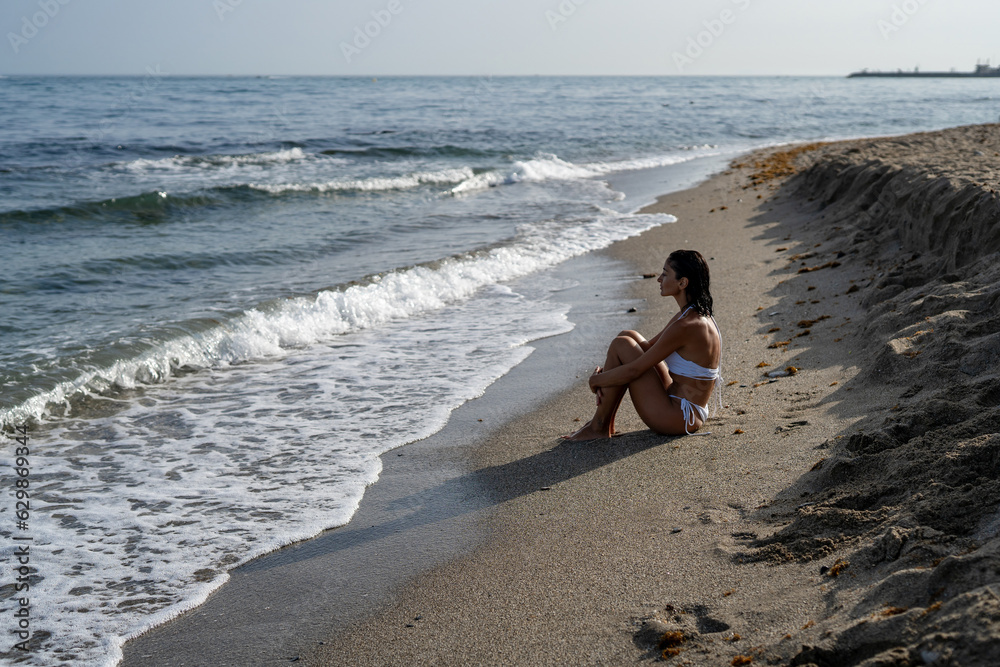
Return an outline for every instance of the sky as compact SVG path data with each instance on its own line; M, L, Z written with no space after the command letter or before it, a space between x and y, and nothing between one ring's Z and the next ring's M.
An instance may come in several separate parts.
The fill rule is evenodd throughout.
M0 74L99 74L250 75L843 75L861 69L971 70L979 59L1000 65L1000 43L995 34L1000 21L1000 3L995 0L597 0L93 0L0 0Z

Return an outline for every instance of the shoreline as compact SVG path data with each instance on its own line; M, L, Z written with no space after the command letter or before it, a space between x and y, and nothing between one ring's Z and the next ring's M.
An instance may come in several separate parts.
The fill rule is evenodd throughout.
M588 355L617 333L625 318L637 319L625 311L641 302L628 296L628 284L638 278L607 248L568 260L550 271L564 280L580 284L559 294L572 306L568 316L576 325L569 333L528 342L532 355L488 387L483 395L454 410L442 432L382 454L383 468L377 481L366 489L360 507L348 523L264 555L228 572L231 578L211 593L205 602L124 642L119 666L179 664L210 658L214 664L253 664L293 657L330 634L379 609L398 587L434 566L471 550L483 541L482 517L492 504L481 482L470 474L471 452L526 413L576 384L580 375L566 371L566 364ZM691 163L655 168L642 175L627 173L615 183L624 187L630 200L647 194L654 183L668 189L708 178L709 169L721 170L725 164L713 156L690 173ZM322 568L355 569L354 575L336 578L337 594L316 593L314 585L330 587ZM422 517L433 517L445 526L440 533L431 534ZM234 625L206 632L203 623L217 623L238 618ZM408 554L405 562L392 561L383 553L396 551ZM421 509L410 512L398 506L402 500ZM258 635L260 627L281 638ZM464 508L455 517L449 503ZM260 599L277 600L277 604L258 605ZM288 577L306 584L286 586ZM302 621L311 629L304 633L296 625ZM388 542L394 531L406 537ZM367 543L380 544L382 553L370 548ZM312 601L303 605L294 600L301 597ZM271 575L271 571L295 573ZM609 303L607 292L616 294ZM343 558L330 555L342 551Z
M382 454L383 468L378 480L366 489L361 505L349 523L269 553L230 571L230 578L201 605L124 643L122 666L199 664L204 660L221 665L267 664L289 660L360 617L364 618L391 601L394 592L418 574L472 550L483 541L481 522L494 503L468 463L474 449L509 424L576 382L577 378L560 372L571 358L579 356L616 332L624 307L609 313L594 291L613 291L625 298L621 261L610 258L606 249L566 261L557 271L568 276L586 276L579 285L562 293L573 305L569 317L579 323L569 333L528 342L531 364L521 363L489 386L481 397L473 399L453 411L446 426L436 434Z
M988 664L1000 633L969 621L1000 610L984 567L996 565L1000 520L991 520L1000 491L988 481L957 482L953 478L999 446L989 438L1000 384L980 352L969 381L988 416L974 420L979 433L950 420L940 398L911 383L919 374L963 364L946 356L946 337L928 342L924 316L943 332L963 325L946 307L967 305L970 283L1000 284L1000 276L957 244L910 253L942 220L914 231L896 212L927 217L927 171L939 170L934 196L957 204L966 218L983 208L986 188L937 156L978 145L980 129L1000 153L1000 130L995 125L758 152L695 188L663 196L650 208L680 218L603 251L643 273L657 270L671 249L697 247L709 258L723 342L724 412L711 418L700 437L663 437L646 430L625 401L617 426L626 434L603 444L563 443L556 438L590 413L592 399L582 380L480 440L447 450L466 485L441 484L465 503L482 501L491 507L465 526L483 538L403 584L341 630L308 614L288 620L281 641L286 654L233 654L228 638L207 624L233 619L193 619L191 624L223 664L255 664L294 659L308 665L463 664L630 664L668 658L675 664L729 664L737 658L777 664L860 664L871 657L892 664ZM609 307L624 327L652 335L669 316L669 305L648 299L635 319ZM600 346L566 358L571 375L586 376L604 350ZM976 487L974 520L948 531L967 486ZM967 335L987 339L1000 325L978 318ZM649 298L649 282L637 278L630 286L631 301ZM296 588L328 587L336 575L328 572ZM977 318L994 294L972 297ZM766 378L766 370L797 367L788 377ZM912 447L935 445L935 464ZM997 250L990 235L980 250L985 256ZM947 443L958 434L964 438L957 449ZM259 572L246 588L259 591ZM474 409L503 410L484 401ZM297 593L283 590L284 604Z

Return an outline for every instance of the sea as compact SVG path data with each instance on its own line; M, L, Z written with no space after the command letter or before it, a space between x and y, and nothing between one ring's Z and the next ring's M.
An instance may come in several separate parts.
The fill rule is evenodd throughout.
M899 134L998 120L1000 96L995 80L696 77L181 77L150 70L138 77L0 77L0 467L0 661L10 664L117 664L124 641L201 603L242 562L349 522L367 486L379 479L381 454L438 432L456 409L528 357L534 341L574 329L566 296L576 279L559 266L676 218L637 212L664 191L692 185L751 149L795 142Z

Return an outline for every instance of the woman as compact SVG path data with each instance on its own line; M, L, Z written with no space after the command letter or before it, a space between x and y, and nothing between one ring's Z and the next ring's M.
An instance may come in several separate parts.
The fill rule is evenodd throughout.
M636 331L623 331L611 342L604 367L598 367L589 380L590 388L597 396L597 409L593 418L579 431L564 437L573 440L587 440L612 437L614 430L614 417L627 388L638 415L651 429L662 434L676 435L696 432L708 417L707 406L720 375L721 343L719 330L712 316L712 299L709 289L709 269L701 254L692 250L678 250L670 254L658 279L661 296L673 296L680 310L658 335L647 341Z

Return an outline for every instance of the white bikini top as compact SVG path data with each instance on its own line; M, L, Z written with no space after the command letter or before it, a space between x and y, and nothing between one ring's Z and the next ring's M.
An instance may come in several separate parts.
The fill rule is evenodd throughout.
M719 368L706 368L683 358L675 351L668 356L665 360L669 370L673 374L699 380L711 380L715 382L712 393L716 395L719 409L723 408L721 386L722 382L721 369L721 358ZM690 306L683 311L678 320L683 318L693 308ZM721 332L714 317L710 316L719 334L721 344Z
M705 368L680 356L677 352L673 352L665 360L671 373L681 376L699 380L717 380L721 378L721 368Z
M721 364L719 368L709 368L703 367L682 357L675 351L668 356L665 361L671 373L681 376L699 380L717 380L721 379ZM680 316L678 320L683 319L694 306L689 306ZM714 317L710 316L719 334L721 340L721 332Z

